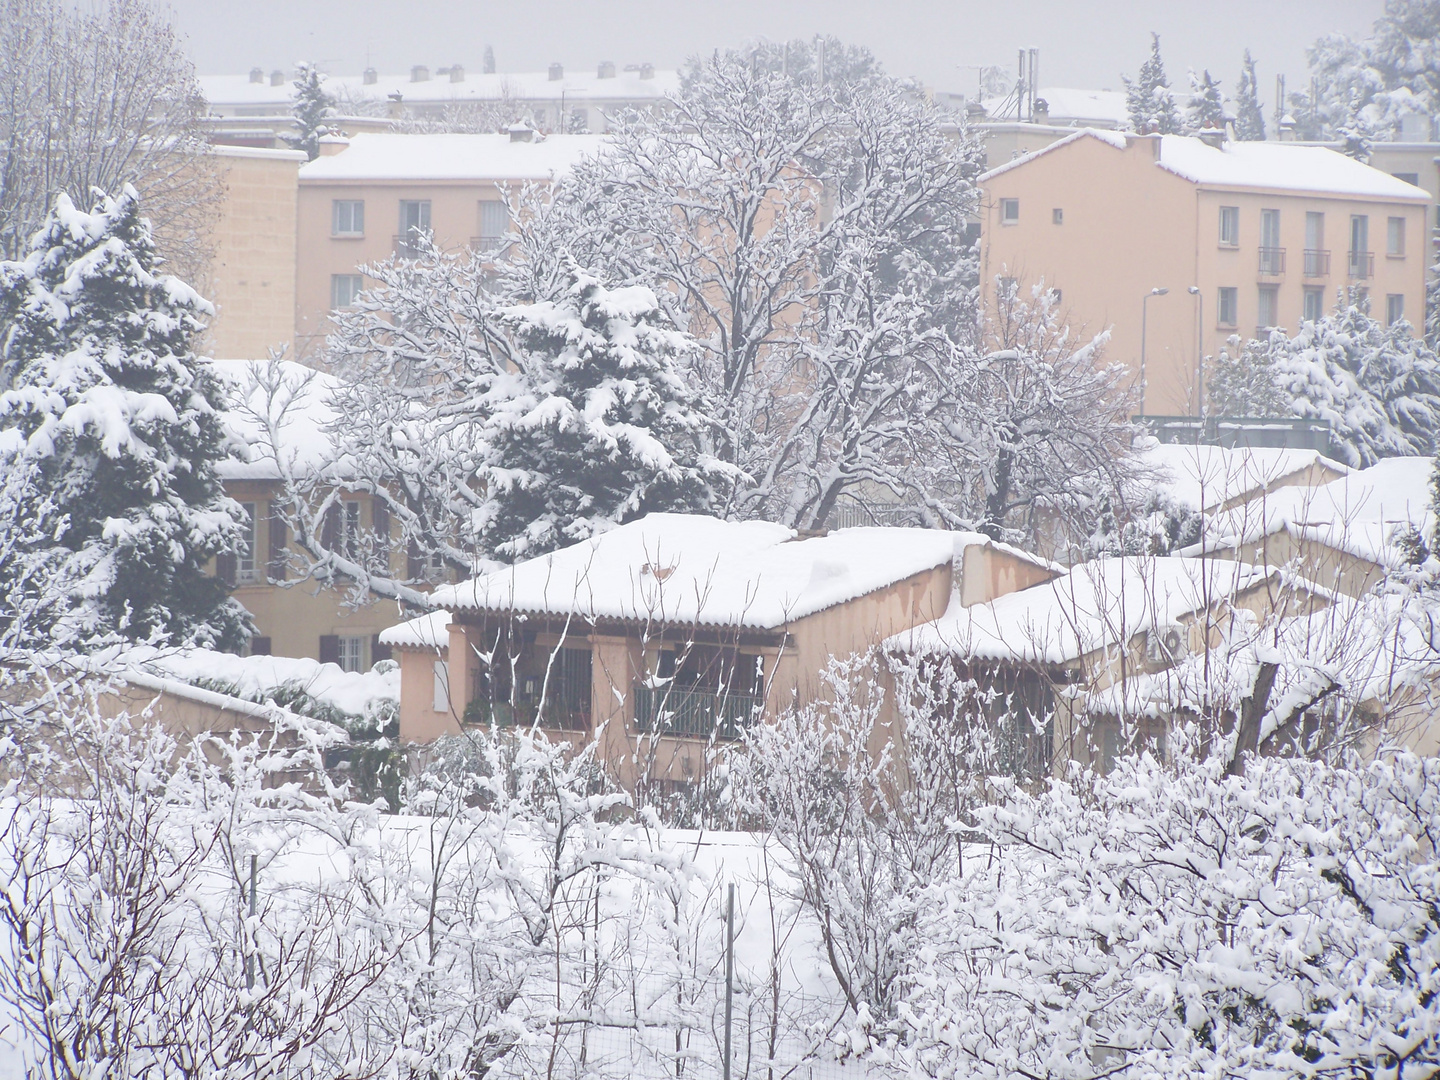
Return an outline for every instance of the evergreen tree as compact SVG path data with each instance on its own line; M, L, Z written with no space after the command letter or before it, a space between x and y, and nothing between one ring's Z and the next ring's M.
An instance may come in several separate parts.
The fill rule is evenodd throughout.
M1226 345L1216 357L1207 359L1206 392L1210 414L1220 416L1269 418L1292 416L1290 400L1277 384L1276 357L1269 343L1253 339L1243 343L1237 334L1229 338Z
M1427 277L1425 338L1428 346L1433 350L1440 351L1440 262L1430 266Z
M1375 133L1373 127L1365 115L1360 94L1354 94L1351 98L1349 108L1342 123L1337 127L1336 134L1342 144L1341 152L1363 163L1368 163L1371 153Z
M516 342L519 370L498 377L487 396L491 414L485 435L489 499L480 513L480 536L487 549L504 558L520 559L542 554L655 511L709 512L715 499L712 484L734 474L702 454L700 447L707 422L676 366L676 357L690 349L690 339L667 324L650 289L636 286L612 290L572 267L556 300L510 307L499 314Z
M1440 448L1437 448L1434 465L1432 469L1430 483L1430 509L1432 530L1429 540L1429 548L1432 553L1440 553Z
M335 116L335 99L323 89L324 77L312 63L303 62L298 65L297 76L293 83L295 92L292 110L298 134L285 137L292 148L305 151L311 161L319 157L319 139L334 132L328 121Z
M1175 134L1180 132L1182 127L1180 115L1171 92L1160 53L1158 33L1152 33L1152 47L1150 56L1141 67L1138 78L1133 82L1127 78L1123 79L1126 87L1127 105L1132 125L1138 134Z
M493 74L496 70L496 64L494 51L492 46L488 44L484 48L482 67L483 74Z
M157 271L158 259L134 189L127 184L119 198L100 197L92 213L82 213L62 193L25 259L0 264L0 469L33 471L32 499L67 523L48 540L71 567L67 588L84 633L235 646L243 641L248 618L220 581L205 572L209 559L239 546L239 506L223 495L215 466L231 452L219 411L223 406L221 385L191 347L212 307L182 281Z
M1236 108L1235 131L1237 141L1263 141L1266 136L1265 123L1258 97L1258 84L1254 62L1247 48L1243 58L1241 75L1236 94Z
M1187 134L1209 129L1225 130L1227 119L1224 102L1224 94L1219 84L1206 69L1198 79L1192 70L1190 77L1192 91L1187 110L1186 124Z

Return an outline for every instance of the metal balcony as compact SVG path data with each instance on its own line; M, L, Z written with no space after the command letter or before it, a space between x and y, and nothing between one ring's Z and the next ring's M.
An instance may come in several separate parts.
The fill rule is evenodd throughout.
M654 688L641 684L635 684L635 711L637 728L642 733L707 739L714 735L721 739L736 740L753 721L763 706L763 701L759 696L676 687L672 685Z
M1285 265L1286 249L1279 247L1260 247L1259 252L1259 274L1267 276L1281 276L1285 271Z
M1374 277L1374 253L1369 251L1353 251L1348 252L1348 274L1351 279L1368 279Z
M1330 270L1330 250L1306 249L1303 256L1304 270L1304 278L1321 278L1328 277Z

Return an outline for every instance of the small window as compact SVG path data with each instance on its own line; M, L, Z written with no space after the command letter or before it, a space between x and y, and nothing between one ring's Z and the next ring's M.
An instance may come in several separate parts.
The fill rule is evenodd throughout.
M1411 172L1401 172L1392 174L1395 178L1414 186L1418 186L1419 173Z
M364 200L333 200L332 205L332 235L338 237L359 237L364 235Z
M1014 198L1001 199L1001 224L1013 224L1018 223L1019 213L1019 200Z
M342 670L348 672L359 672L364 670L364 648L366 639L362 636L339 636L339 656L338 663Z
M1324 290L1320 288L1307 288L1303 291L1303 320L1309 322L1314 322L1323 318L1324 310Z
M332 276L331 303L331 310L340 310L354 306L357 299L363 288L362 276L354 274L338 274Z
M1218 300L1217 309L1219 327L1233 328L1238 325L1238 289L1231 287L1223 287L1218 290Z
M242 503L242 542L238 553L237 570L237 582L243 583L248 582L252 583L259 580L259 563L256 544L257 503Z
M1048 290L1050 299L1052 304L1057 307L1061 305L1063 297L1062 289L1057 288L1052 288Z
M1219 208L1219 243L1223 246L1239 246L1239 207L1223 206Z
M484 200L479 203L480 231L481 246L483 250L494 250L502 245L510 226L508 207L502 200Z
M358 557L360 542L360 503L356 501L347 501L344 505L343 527L344 531L341 543L341 550L347 558L354 559Z
M1403 294L1388 294L1386 300L1386 309L1387 325L1394 325L1404 320L1404 302L1405 298Z
M401 200L399 204L399 233L397 237L397 254L404 258L416 258L421 253L423 240L431 235L431 204L429 200Z
M448 679L449 675L447 662L437 658L433 663L433 695L432 704L434 712L443 713L448 713L450 709Z
M1062 208L1054 208L1052 211L1052 222L1056 225L1063 225L1064 219L1064 212Z
M1258 314L1257 321L1259 330L1267 330L1275 327L1279 324L1278 305L1278 286L1261 286L1258 290Z
M1388 218L1387 229L1387 256L1392 257L1403 257L1405 253L1405 217L1393 216Z
M997 284L997 300L1002 303L1015 301L1018 297L1018 279L1013 277L1001 276Z

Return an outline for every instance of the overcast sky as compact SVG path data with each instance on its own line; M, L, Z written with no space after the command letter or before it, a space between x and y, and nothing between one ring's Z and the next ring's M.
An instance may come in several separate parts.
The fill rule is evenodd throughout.
M356 73L369 64L392 73L423 62L433 68L458 63L478 72L486 43L493 46L500 71L540 70L553 60L576 70L592 69L600 59L675 67L689 54L740 44L757 36L779 39L823 32L869 46L891 73L917 76L938 88L969 92L975 83L974 64L1014 65L1017 48L1039 48L1041 85L1120 89L1119 74L1135 72L1145 57L1151 29L1162 34L1162 51L1173 83L1183 85L1187 67L1208 68L1231 90L1247 45L1258 61L1264 98L1272 96L1276 73L1286 73L1292 92L1307 83L1304 48L1327 32L1366 33L1382 8L1383 0L1148 0L650 0L266 0L170 0L201 74L241 73L257 65L268 70L312 58L336 73Z

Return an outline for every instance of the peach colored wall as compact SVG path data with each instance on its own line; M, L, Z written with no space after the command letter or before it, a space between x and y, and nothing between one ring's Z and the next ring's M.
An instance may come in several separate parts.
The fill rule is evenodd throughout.
M971 544L964 549L962 560L962 577L960 585L961 603L967 607L1051 580L1058 576L1057 572L1038 565L1034 562L985 545Z
M1255 334L1261 284L1278 284L1278 323L1294 333L1300 316L1303 284L1324 286L1332 306L1336 288L1345 284L1351 213L1370 216L1370 248L1375 254L1375 278L1369 282L1374 314L1384 318L1386 293L1403 293L1407 318L1423 319L1427 204L1203 188L1156 166L1157 139L1132 137L1125 151L1094 138L1082 138L989 179L984 186L982 277L986 305L993 310L995 278L1001 274L1061 289L1061 310L1071 324L1090 334L1110 328L1106 357L1125 364L1138 380L1141 352L1142 303L1152 288L1167 287L1170 293L1148 300L1145 412L1156 414L1195 414L1199 393L1196 374L1202 329L1204 353L1213 355L1230 333ZM1302 281L1305 217L1308 209L1326 213L1326 245L1332 253L1329 278ZM1286 273L1278 277L1259 275L1260 209L1280 209L1281 246L1286 248ZM1233 250L1219 246L1219 206L1240 207L1240 244ZM1404 258L1386 258L1386 218L1406 217L1407 249ZM1234 328L1217 326L1219 287L1237 288L1238 317ZM1008 226L1000 223L1002 198L1019 199L1019 222ZM1053 210L1063 210L1063 224L1053 224ZM1192 285L1201 291L1202 303L1186 291Z
M445 734L454 734L460 731L458 716L450 710L439 712L434 709L434 665L437 660L444 662L448 659L448 648L435 649L397 648L393 655L400 665L401 685L400 708L400 738L402 742L429 742Z

